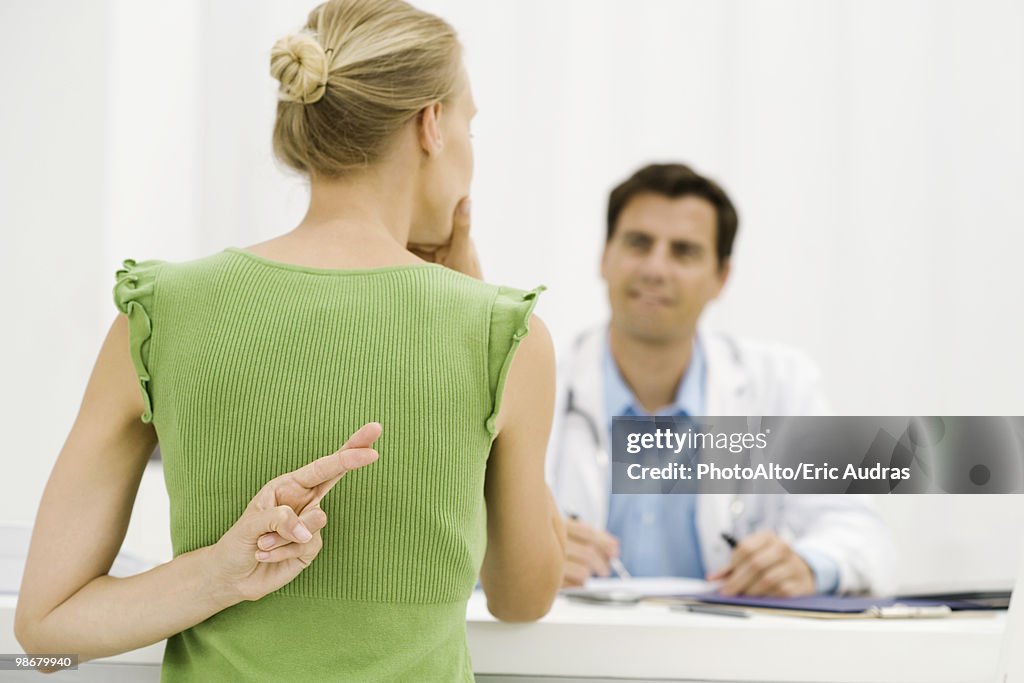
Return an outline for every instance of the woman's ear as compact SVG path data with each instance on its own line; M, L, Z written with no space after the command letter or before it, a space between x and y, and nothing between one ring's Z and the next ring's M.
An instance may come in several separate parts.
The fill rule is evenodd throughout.
M418 119L418 137L421 148L428 154L437 154L443 149L443 139L441 129L440 119L442 112L442 105L439 101L421 110Z

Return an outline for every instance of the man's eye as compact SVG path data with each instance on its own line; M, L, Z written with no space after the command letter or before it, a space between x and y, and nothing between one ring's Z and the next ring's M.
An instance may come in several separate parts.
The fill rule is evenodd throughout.
M700 248L694 245L674 245L672 250L673 254L676 258L683 259L694 258L700 254Z

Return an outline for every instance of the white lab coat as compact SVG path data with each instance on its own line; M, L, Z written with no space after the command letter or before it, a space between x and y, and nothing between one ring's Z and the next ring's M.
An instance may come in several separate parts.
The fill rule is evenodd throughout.
M726 564L732 551L721 537L722 531L742 536L761 529L772 529L795 547L825 553L838 564L840 593L868 592L885 596L893 590L894 545L888 531L871 508L868 496L832 495L701 494L694 514L704 567L712 572ZM558 401L547 465L547 479L562 509L601 529L607 528L610 481L609 438L604 408L602 358L607 329L606 325L579 335L568 357L560 364ZM707 361L706 412L708 416L768 416L829 414L816 368L801 353L783 346L756 343L702 330L698 334Z

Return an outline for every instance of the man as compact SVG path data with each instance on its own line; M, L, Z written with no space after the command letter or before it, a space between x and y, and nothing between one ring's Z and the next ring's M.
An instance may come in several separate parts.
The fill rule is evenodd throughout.
M581 585L590 575L608 576L610 562L617 557L633 576L687 576L721 581L724 594L789 595L866 591L884 595L890 589L892 546L887 531L863 500L855 496L678 494L672 495L610 494L610 418L617 415L811 415L828 413L815 368L801 354L782 347L755 343L701 330L697 324L706 306L718 296L729 277L731 252L738 226L738 214L725 192L713 181L678 163L644 167L613 190L609 199L606 242L601 265L611 308L610 323L579 336L562 373L558 419L548 460L548 478L565 514L569 539L565 586ZM739 540L734 549L722 534Z

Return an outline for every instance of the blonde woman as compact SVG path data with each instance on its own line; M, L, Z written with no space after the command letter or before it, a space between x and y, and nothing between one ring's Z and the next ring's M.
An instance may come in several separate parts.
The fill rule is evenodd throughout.
M267 242L185 263L126 261L113 293L120 311L100 352L75 424L52 472L38 514L16 616L16 635L29 653L78 653L83 660L109 656L167 639L164 680L470 681L473 677L465 637L465 605L478 576L492 613L504 620L536 620L549 609L563 572L564 531L543 477L543 459L553 410L553 353L546 327L531 313L539 290L528 292L482 283L469 235L468 193L473 162L469 130L475 107L455 34L445 22L397 0L334 0L314 8L304 29L277 42L271 53L271 72L281 83L272 147L281 161L310 179L309 211L297 227ZM114 578L107 574L123 539L146 460L160 442L170 504L174 560L134 577Z

